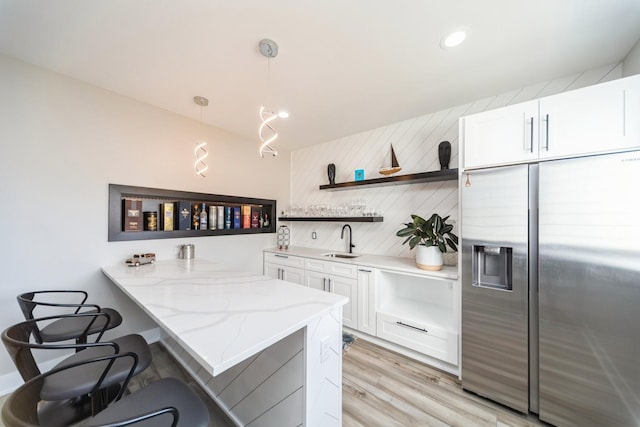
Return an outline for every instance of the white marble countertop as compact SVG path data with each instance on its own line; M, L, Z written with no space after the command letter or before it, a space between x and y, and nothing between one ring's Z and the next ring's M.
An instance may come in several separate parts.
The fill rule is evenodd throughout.
M412 274L435 278L454 280L458 280L458 266L445 266L439 271L428 271L417 268L415 262L415 258L409 258L362 254L355 258L346 258L328 257L322 254L340 252L331 250L292 246L287 250L281 250L277 248L264 249L267 252L310 258L321 259L327 261L344 263L367 267Z
M154 264L137 267L129 267L124 263L113 266L103 267L102 271L190 353L210 373L215 376L307 325L311 320L348 301L346 297L325 292L256 274L246 273L210 261L199 259L177 260L159 260Z

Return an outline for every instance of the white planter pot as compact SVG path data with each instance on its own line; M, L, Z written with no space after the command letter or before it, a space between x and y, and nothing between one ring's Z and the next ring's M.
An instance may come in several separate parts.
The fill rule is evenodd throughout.
M416 255L416 263L418 268L431 271L437 271L442 269L443 263L443 258L442 254L437 246L433 246L427 247L423 245L418 245Z

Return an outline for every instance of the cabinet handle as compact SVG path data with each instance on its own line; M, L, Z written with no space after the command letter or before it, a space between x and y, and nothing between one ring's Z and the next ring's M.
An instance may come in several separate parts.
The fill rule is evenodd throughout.
M276 257L285 258L289 258L288 257L287 255L275 254L273 255Z
M364 272L371 273L371 270L362 269L358 269L358 271Z
M407 324L400 321L396 321L396 324L406 327L421 331L422 332L428 333L428 330Z
M534 119L532 116L530 119L530 145L529 150L532 154L533 153L534 139Z
M333 292L332 287L332 283L331 279L328 279L328 287L329 291L327 292L331 293Z
M323 278L323 291L326 291L326 278Z
M545 135L545 140L546 138L545 145L545 150L548 151L549 151L549 114L546 114L545 118L544 120L546 124Z

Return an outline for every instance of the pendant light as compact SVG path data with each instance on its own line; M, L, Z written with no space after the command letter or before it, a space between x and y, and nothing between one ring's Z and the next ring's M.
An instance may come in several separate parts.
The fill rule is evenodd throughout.
M196 158L194 165L194 169L196 174L204 178L205 177L204 172L208 169L208 165L204 160L208 157L208 153L206 149L207 142L204 141L197 144L194 149L194 154ZM193 99L196 104L200 106L200 121L202 124L203 114L203 107L208 106L208 99L200 96L195 96Z
M276 113L271 111L262 105L259 111L259 115L261 122L258 131L258 135L261 142L259 149L260 156L264 157L265 153L273 156L277 156L277 151L271 144L278 138L278 133L271 123L278 118L287 118L289 113L283 112ZM278 47L277 43L269 39L264 39L259 42L259 49L262 55L267 58L267 80L270 81L270 59L276 57L278 53Z

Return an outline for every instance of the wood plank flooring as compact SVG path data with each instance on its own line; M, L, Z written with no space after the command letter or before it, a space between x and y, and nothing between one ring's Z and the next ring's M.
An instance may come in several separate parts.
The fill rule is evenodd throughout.
M525 416L473 394L463 391L456 377L368 342L359 338L347 351L343 358L343 426L484 426L517 427L546 425L533 416Z

